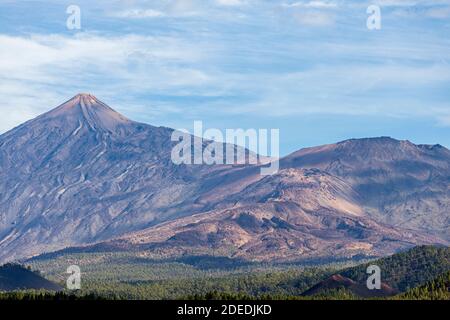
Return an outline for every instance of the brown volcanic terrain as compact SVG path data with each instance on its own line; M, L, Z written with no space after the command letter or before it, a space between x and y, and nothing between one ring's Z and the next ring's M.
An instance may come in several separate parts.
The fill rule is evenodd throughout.
M415 145L409 142L385 138L350 140L331 145L301 150L281 159L281 170L273 176L261 176L259 165L174 165L169 157L174 143L169 139L173 130L134 122L125 118L91 95L81 94L52 111L26 123L0 136L0 261L7 261L74 246L87 246L98 243L120 250L150 250L172 255L177 254L212 252L258 260L290 260L311 258L350 257L360 254L383 256L402 248L423 244L438 243L449 244L450 151L441 146Z
M378 290L369 290L367 287L339 274L335 274L314 286L308 290L303 293L302 296L312 296L316 295L325 294L331 290L345 289L350 292L359 297L365 298L380 297L385 297L392 296L398 293L397 291L387 285L388 284L381 283L381 288Z
M200 254L208 251L252 260L279 261L337 257L352 257L359 254L381 256L421 243L447 243L442 239L415 231L397 228L375 221L361 208L359 195L344 181L317 169L283 169L278 174L266 177L248 186L238 193L229 197L229 207L210 211L169 222L134 233L109 243L109 245L128 249L157 250L168 255L191 254Z
M303 149L290 155L282 160L282 167L289 168L318 168L347 181L362 198L360 202L364 209L372 217L381 222L397 227L402 227L423 231L450 240L450 151L440 145L416 145L408 141L400 141L385 137L380 138L347 140L336 144L313 148Z
M131 231L139 230L160 222L202 211L204 206L194 201L201 192L200 185L207 182L210 176L220 176L222 171L232 174L239 166L174 165L171 160L171 150L175 143L171 141L172 129L147 125L127 119L91 95L79 94L57 108L30 121L0 136L0 263L76 245L83 245L114 238Z

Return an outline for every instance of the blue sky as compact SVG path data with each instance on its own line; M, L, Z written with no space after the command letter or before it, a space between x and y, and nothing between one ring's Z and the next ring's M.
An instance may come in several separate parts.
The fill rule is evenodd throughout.
M14 1L2 0L0 7L0 133L5 131L61 103L79 92L89 92L133 120L176 128L192 128L194 120L202 120L206 128L280 128L282 155L303 147L334 142L349 138L387 136L422 143L450 145L450 0L294 1L235 0L87 1ZM81 8L81 30L66 29L66 8L73 3ZM367 7L372 4L381 6L382 30L367 30Z

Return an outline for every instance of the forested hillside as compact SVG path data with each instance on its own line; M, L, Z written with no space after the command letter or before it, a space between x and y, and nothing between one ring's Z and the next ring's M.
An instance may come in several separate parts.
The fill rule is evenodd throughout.
M39 274L21 266L17 264L7 264L0 267L0 291L26 290L31 289L53 291L57 291L62 289L62 287L44 278Z
M398 296L397 299L420 300L450 300L450 271L423 285L409 290L405 293Z
M316 290L313 295L301 299L317 299L322 298L345 299L367 297L360 288L365 287L367 278L366 269L369 264L377 264L381 269L381 277L384 287L384 296L390 296L424 284L450 270L450 248L422 246L385 258L369 262L356 266L350 262L344 262L337 264L318 266L259 264L216 257L193 257L176 260L157 260L136 255L136 253L80 253L54 257L36 259L29 261L31 268L41 270L48 278L63 283L66 269L68 263L78 263L83 273L81 294L92 294L110 299L176 299L180 298L203 299L263 298L278 299L300 299L302 294L306 291L335 275L339 275L352 281L351 286L340 285L337 281L331 286L323 286L322 290Z
M339 274L352 279L360 283L365 283L367 276L366 269L369 264L379 265L381 272L381 276L382 282L397 290L402 292L432 280L442 274L450 270L450 247L420 246L407 251L403 252L365 264L345 270Z

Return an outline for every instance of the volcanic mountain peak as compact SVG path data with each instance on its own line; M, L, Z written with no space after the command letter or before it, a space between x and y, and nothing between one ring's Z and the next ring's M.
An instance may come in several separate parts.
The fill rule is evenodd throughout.
M356 138L348 139L337 143L339 144L356 142L363 143L380 143L387 144L385 143L392 144L397 144L402 142L402 140L398 140L393 138L389 136L382 136L378 137L374 137L360 138ZM404 142L408 142L410 141L404 140Z
M94 95L85 93L80 93L75 96L69 100L48 113L48 115L56 115L65 112L70 112L74 110L85 112L89 112L100 113L104 116L119 118L123 121L130 121L120 114L98 99Z
M386 159L387 156L391 160L397 158L406 159L412 157L416 157L443 154L449 155L450 151L441 145L437 144L433 145L429 144L421 144L417 145L408 140L399 140L389 137L381 137L365 138L344 140L333 145L336 151L341 151L347 154L357 153L372 157Z
M71 130L84 127L95 131L102 130L100 131L116 132L118 128L133 123L133 122L114 110L91 94L87 93L80 93L54 109L33 120L39 123L46 122L46 127L62 127Z
M144 236L138 236L139 243L151 246L164 245L169 238L168 250L189 251L192 243L201 250L221 245L236 250L236 254L254 259L288 259L309 256L370 254L377 255L388 253L411 244L444 243L449 239L450 180L450 151L442 147L420 146L388 138L361 139L301 150L280 160L280 170L275 176L261 177L258 166L185 165L177 166L171 162L171 152L174 144L171 140L172 129L138 123L127 119L90 94L81 93L49 112L27 122L0 136L0 263L66 247L90 244L117 239L136 232L145 232Z
M378 148L388 148L393 147L395 148L400 147L404 148L413 147L417 146L408 140L401 140L395 139L391 137L385 136L380 137L358 138L345 140L336 144L339 146L344 146L360 147L358 148L364 147L373 149Z
M106 105L99 100L93 95L88 93L79 93L70 100L68 101L70 102L74 105L81 105L87 108L92 107L99 107L104 106Z
M371 166L376 161L382 164L393 163L398 163L402 161L411 162L421 162L426 163L439 161L444 159L442 165L446 166L450 151L444 147L439 145L417 145L407 140L398 140L388 137L376 137L374 138L351 139L332 144L316 147L302 149L293 153L282 160L284 163L284 167L293 165L301 167L316 167L322 169L329 169L329 165L338 166Z

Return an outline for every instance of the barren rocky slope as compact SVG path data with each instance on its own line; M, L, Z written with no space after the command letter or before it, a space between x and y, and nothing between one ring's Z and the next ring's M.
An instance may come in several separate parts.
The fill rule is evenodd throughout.
M170 157L174 143L169 139L173 130L134 122L122 116L91 95L81 93L57 108L0 136L0 261L8 261L74 246L87 246L99 243L119 249L155 250L169 254L211 251L251 259L273 259L288 260L312 257L371 255L385 255L416 244L449 243L450 151L441 146L415 145L409 142L385 138L350 140L331 145L301 150L281 160L281 170L273 176L261 176L259 165L174 165Z
M174 144L171 140L172 129L147 125L128 120L91 95L81 93L55 109L0 136L0 261L6 261L72 246L110 239L130 231L138 230L165 220L198 212L205 206L194 202L201 191L201 184L207 183L208 177L220 175L222 171L231 172L236 169L231 166L176 165L171 162L171 151Z
M347 181L361 197L361 203L370 216L380 221L396 227L403 227L439 235L450 241L450 150L440 145L416 145L408 141L400 141L387 137L380 138L354 139L330 145L300 150L283 159L281 167L290 168L318 168Z
M155 252L167 256L186 254L197 255L206 253L236 257L252 260L273 261L286 261L340 258L350 258L358 255L383 256L414 245L430 243L447 243L444 239L418 231L395 227L375 220L362 208L360 196L345 181L317 169L283 169L276 175L264 178L250 185L240 192L229 197L229 205L203 213L178 219L137 232L104 244L117 250L133 250Z

